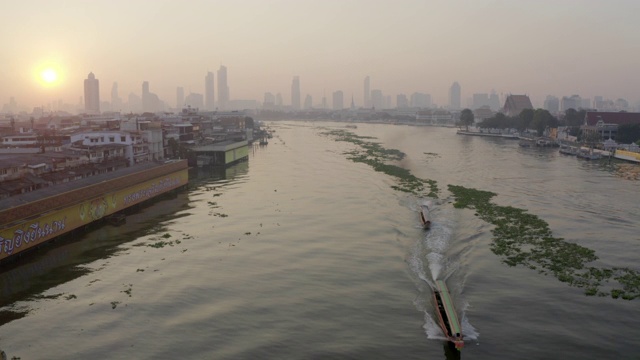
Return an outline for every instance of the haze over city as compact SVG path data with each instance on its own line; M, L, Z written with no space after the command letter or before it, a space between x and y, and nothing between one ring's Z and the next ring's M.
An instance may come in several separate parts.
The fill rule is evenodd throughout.
M629 0L612 1L495 1L481 0L448 2L408 0L394 1L265 1L261 0L164 2L150 1L70 1L63 3L40 0L7 3L0 19L0 40L4 47L0 55L0 105L13 97L20 107L28 108L61 102L75 105L83 95L83 82L91 71L100 82L101 100L107 100L114 82L118 83L120 97L126 99L129 93L140 94L143 81L148 81L150 90L171 106L175 105L176 87L183 87L185 93L204 93L206 72L215 72L223 65L227 67L230 98L255 100L262 103L265 92L281 93L285 104L290 104L292 78L299 75L301 96L312 95L314 105L338 90L343 90L346 104L353 98L356 106L363 106L363 79L370 75L372 89L381 89L387 96L420 92L430 94L435 105L447 105L449 88L455 80L461 84L463 101L474 93L527 94L538 108L547 95L616 98L624 98L634 107L640 99L640 76L636 65L640 62L640 31L636 18L640 11L640 2Z

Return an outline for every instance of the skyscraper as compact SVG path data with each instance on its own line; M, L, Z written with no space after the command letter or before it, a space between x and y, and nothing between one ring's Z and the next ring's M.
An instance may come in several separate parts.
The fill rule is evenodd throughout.
M111 107L112 111L120 111L122 107L122 101L118 94L118 83L114 82L112 87L111 94Z
M180 110L181 110L185 103L184 88L182 87L177 87L176 92L176 108Z
M309 94L307 94L305 98L304 107L304 109L312 109L313 105L312 96Z
M208 72L205 78L205 109L211 111L215 110L215 106L214 104L215 100L214 95L214 75L212 72Z
M149 82L145 80L142 84L142 104L143 112L152 112L151 106L150 95L149 86Z
M364 80L364 108L370 108L371 106L371 101L370 82L370 77L366 76Z
M382 91L378 89L375 89L371 91L371 99L370 99L372 107L376 109L383 109L385 100Z
M405 108L409 107L409 101L406 95L404 94L398 94L396 97L396 107L399 108Z
M461 107L461 88L458 82L454 82L451 87L449 93L449 108L452 110L459 110Z
M339 90L340 91L337 91L333 92L333 110L342 110L344 107L344 96L343 92Z
M218 77L218 105L221 110L226 110L228 106L229 99L230 99L228 83L227 82L227 68L221 65L217 73Z
M100 112L99 82L99 81L92 72L90 72L87 79L84 80L84 93L85 111L90 114L99 114Z
M300 85L299 76L294 76L293 79L291 87L291 104L293 109L295 110L299 110L301 105L300 92Z

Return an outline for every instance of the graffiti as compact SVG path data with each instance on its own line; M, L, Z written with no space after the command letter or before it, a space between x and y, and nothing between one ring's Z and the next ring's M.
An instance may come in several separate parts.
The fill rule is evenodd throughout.
M153 197L161 193L173 188L180 186L180 180L175 178L166 178L156 183L152 183L149 187L139 190L124 197L124 204L127 205L133 204Z
M61 220L54 220L50 223L40 224L42 223L37 222L15 230L13 236L11 239L0 237L0 254L4 253L10 255L15 251L19 251L20 247L24 244L26 246L30 243L36 243L42 240L49 238L53 235L64 232L66 225L66 217Z

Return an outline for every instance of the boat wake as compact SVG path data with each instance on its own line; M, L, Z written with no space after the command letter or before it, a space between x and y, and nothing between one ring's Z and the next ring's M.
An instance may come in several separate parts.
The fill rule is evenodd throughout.
M424 312L425 317L423 327L428 339L441 340L447 340L438 323L434 318L434 305L431 300L436 280L443 280L448 282L458 310L463 335L466 340L477 340L479 334L467 318L466 313L469 304L462 299L461 293L464 286L463 282L452 280L460 276L451 277L461 267L456 255L451 253L451 241L455 226L453 210L445 207L434 207L433 201L428 201L432 221L430 230L424 232L413 248L408 262L412 272L422 281L418 286L422 293L416 300L415 304L418 309ZM415 206L415 211L428 202L420 199ZM428 284L428 288L423 285Z

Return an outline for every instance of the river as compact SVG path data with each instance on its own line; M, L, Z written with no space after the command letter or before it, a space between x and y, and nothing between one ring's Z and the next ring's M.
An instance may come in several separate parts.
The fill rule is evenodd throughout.
M473 359L640 359L640 299L628 301L607 296L586 296L582 290L523 266L508 267L491 250L493 226L477 217L472 210L454 208L446 185L457 185L495 192L494 203L524 209L549 223L553 235L596 251L594 266L638 268L640 249L640 183L617 176L614 166L559 154L556 148L519 148L517 141L457 135L452 128L359 124L357 129L345 129L344 124L327 122L267 122L275 135L266 146L252 148L248 161L222 171L193 170L189 189L132 213L121 227L105 225L41 249L0 272L0 348L10 356L31 359ZM438 181L438 199L427 199L393 189L396 179L346 158L353 145L322 134L328 129L341 129L376 138L385 148L402 150L407 156L399 163L417 177ZM430 282L445 278L462 319L466 347L459 353L447 346L434 319ZM421 229L416 208L425 201L432 201L433 226L428 232Z

